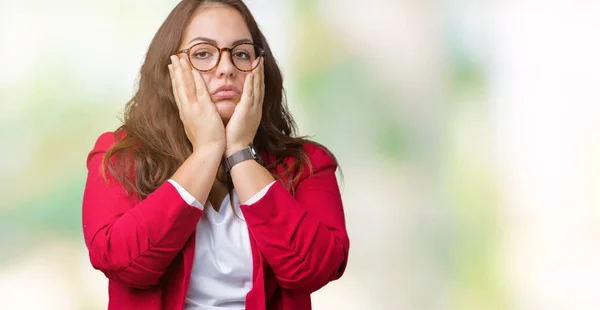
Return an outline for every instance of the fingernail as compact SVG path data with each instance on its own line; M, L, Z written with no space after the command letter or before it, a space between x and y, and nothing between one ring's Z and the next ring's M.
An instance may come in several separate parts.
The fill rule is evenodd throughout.
M172 73L172 64L169 64L168 67L170 73Z

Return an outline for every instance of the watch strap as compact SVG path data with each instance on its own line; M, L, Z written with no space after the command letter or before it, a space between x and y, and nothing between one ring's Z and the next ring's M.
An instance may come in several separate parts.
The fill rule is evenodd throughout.
M228 157L224 161L224 168L227 173L229 173L233 166L243 161L253 159L258 161L256 162L262 163L256 151L252 145L251 145L243 149L234 153Z

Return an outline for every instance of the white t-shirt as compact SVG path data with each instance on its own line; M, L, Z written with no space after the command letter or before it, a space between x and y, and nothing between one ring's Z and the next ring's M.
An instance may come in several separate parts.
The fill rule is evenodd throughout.
M240 208L240 203L237 193L233 189L233 198L235 215L232 209L229 195L225 196L217 213L208 200L204 207L190 194L173 180L169 180L189 205L205 210L197 225L196 232L194 260L184 310L191 310L245 309L246 295L252 287L252 255L247 226ZM250 205L261 199L274 182L272 182L251 198L245 204Z

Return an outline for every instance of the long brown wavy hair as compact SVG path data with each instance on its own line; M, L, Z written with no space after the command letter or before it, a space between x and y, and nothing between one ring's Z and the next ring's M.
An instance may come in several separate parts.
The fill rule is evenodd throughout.
M306 163L311 171L310 163L302 145L309 140L305 137L296 137L297 127L286 105L281 72L267 42L246 5L240 0L182 0L172 11L160 27L152 40L141 68L138 86L135 94L126 104L121 125L115 132L117 142L104 155L103 164L114 177L123 184L128 194L137 194L140 200L144 199L175 173L181 165L192 153L192 146L186 135L173 94L168 69L169 57L176 53L190 19L199 8L206 4L220 4L236 9L243 17L255 43L265 50L264 60L265 90L262 118L253 143L260 153L269 154L268 158L263 158L267 168L275 178L281 180L289 191L293 194L293 187L303 173L303 168ZM221 173L217 178L228 185L230 194L233 187L230 178ZM277 166L283 167L284 181L277 172ZM285 158L293 158L290 165Z

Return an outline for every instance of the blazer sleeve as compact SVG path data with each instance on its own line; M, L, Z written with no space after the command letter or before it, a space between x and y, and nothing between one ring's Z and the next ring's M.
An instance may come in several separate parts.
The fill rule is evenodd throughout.
M311 293L322 287L330 281L337 279L343 274L348 259L349 239L346 230L342 201L335 173L337 166L327 152L315 147L309 157L313 167L313 174L304 178L296 188L295 197L290 194L280 182L275 182L262 199L250 206L242 204L241 208L252 236L283 289L293 290Z
M92 266L105 274L108 278L134 288L147 288L158 284L158 280L195 230L196 225L203 211L187 204L172 184L167 181L140 203L127 196L123 186L107 172L107 183L100 173L101 162L105 153L114 142L113 133L104 133L97 141L94 148L89 154L87 160L88 174L82 204L82 220L84 237Z

